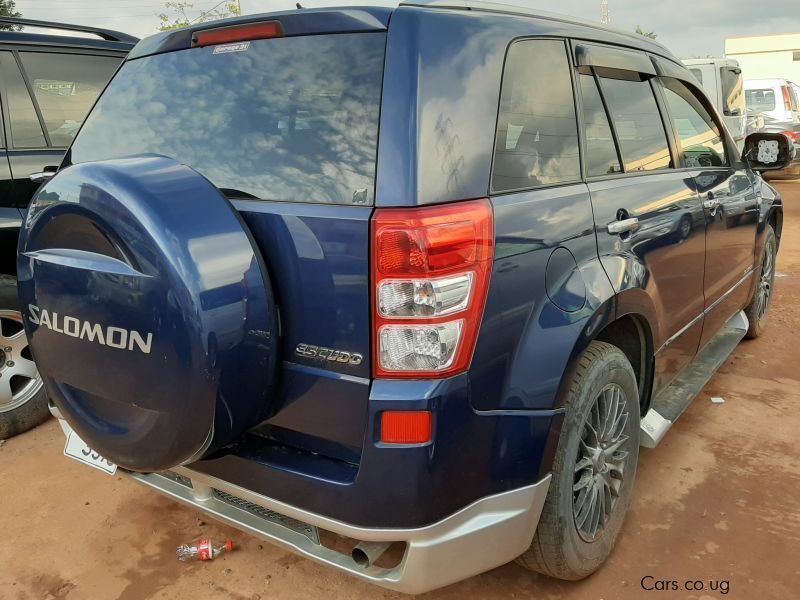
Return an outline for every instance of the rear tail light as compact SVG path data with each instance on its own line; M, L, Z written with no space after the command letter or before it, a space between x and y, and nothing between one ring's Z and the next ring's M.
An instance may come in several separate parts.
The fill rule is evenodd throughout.
M280 21L265 21L264 22L213 28L194 32L192 38L192 47L200 47L212 45L280 37L284 36Z
M432 415L430 411L386 411L381 414L381 442L387 444L422 444L432 441Z
M373 238L372 264L374 283L374 373L376 377L445 377L464 371L469 367L476 341L487 293L493 255L493 221L491 203L487 200L477 200L447 205L410 209L376 209L372 222Z
M792 112L792 107L790 93L788 86L781 86L784 101L785 111Z
M800 142L800 133L793 131L786 131L780 132L794 142Z

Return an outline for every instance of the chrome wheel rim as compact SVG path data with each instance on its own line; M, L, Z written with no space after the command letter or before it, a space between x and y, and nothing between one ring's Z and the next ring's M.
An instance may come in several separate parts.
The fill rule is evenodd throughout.
M573 512L576 529L585 542L593 542L601 536L613 513L623 486L629 451L622 449L630 437L625 432L628 419L626 395L619 385L613 383L604 387L595 400L584 424L574 469L573 500Z
M765 316L768 311L771 301L775 269L775 252L773 251L774 243L771 239L766 245L762 267L761 276L757 293L758 295L756 316L759 321Z
M29 344L22 325L22 317L20 312L9 310L0 310L0 370L0 413L11 411L25 404L39 392L43 384L41 377L30 353Z

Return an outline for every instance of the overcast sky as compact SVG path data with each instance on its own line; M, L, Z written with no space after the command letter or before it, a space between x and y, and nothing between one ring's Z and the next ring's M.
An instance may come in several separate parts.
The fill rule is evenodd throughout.
M611 25L617 28L633 31L638 24L645 30L657 32L659 40L680 57L720 55L724 52L724 38L737 36L800 32L800 1L793 0L609 0ZM154 33L158 24L157 14L163 11L164 0L16 0L17 7L25 17L95 25L120 30L142 37ZM600 0L517 0L518 5L524 3L537 8L569 14L588 19L600 19ZM294 7L295 0L240 0L245 13L265 12ZM355 4L393 4L390 0L363 1L339 0L300 0L304 6ZM210 9L218 0L195 0L195 9Z

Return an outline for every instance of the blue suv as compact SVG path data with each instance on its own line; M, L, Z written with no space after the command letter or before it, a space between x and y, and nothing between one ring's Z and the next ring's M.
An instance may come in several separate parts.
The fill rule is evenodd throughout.
M631 500L640 444L653 448L741 339L760 335L768 312L782 222L781 198L756 171L782 168L792 155L786 136L753 134L741 155L692 74L662 46L647 39L544 13L471 1L417 0L389 8L302 9L199 25L146 38L136 46L86 119L57 174L39 190L27 214L19 247L20 297L31 347L67 439L66 454L108 473L119 472L236 527L376 584L413 594L442 586L512 561L558 578L579 579L595 571L610 554Z

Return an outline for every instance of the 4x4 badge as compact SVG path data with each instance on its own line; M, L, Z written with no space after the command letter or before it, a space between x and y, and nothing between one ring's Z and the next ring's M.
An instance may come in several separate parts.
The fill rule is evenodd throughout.
M360 365L363 360L363 355L359 353L349 352L307 344L299 343L295 350L295 354L307 358L313 358L352 365Z

